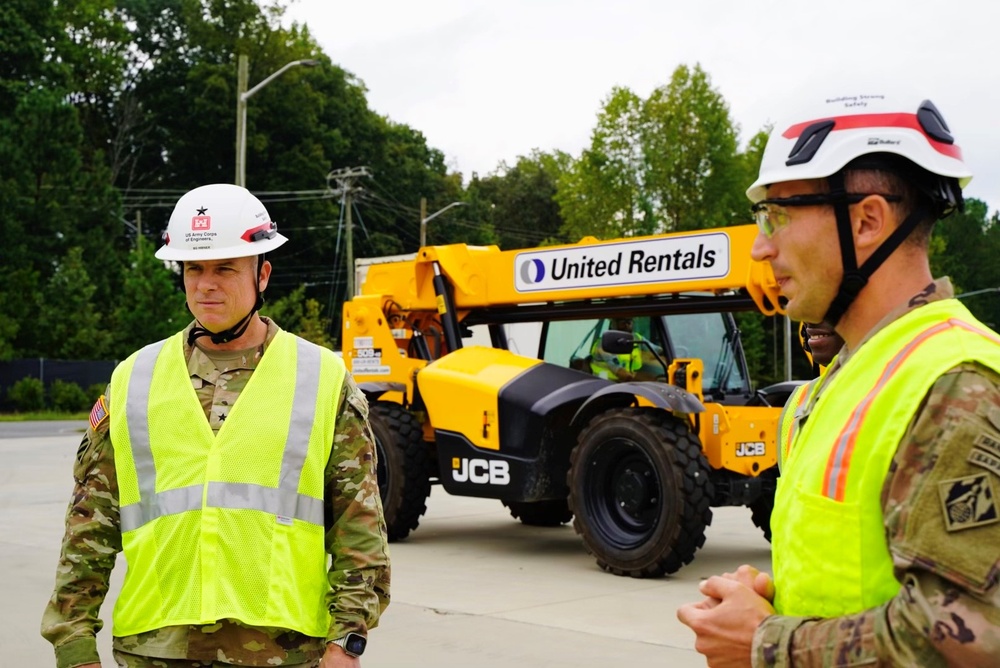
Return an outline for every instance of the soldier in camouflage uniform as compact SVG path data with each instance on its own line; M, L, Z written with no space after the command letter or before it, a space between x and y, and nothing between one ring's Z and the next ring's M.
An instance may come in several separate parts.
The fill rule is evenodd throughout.
M833 323L846 344L796 412L796 430L775 501L774 579L749 565L700 583L705 600L680 607L677 617L696 632L695 648L706 656L709 666L1000 666L1000 390L1000 337L977 321L956 301L948 279L931 280L927 248L933 222L962 206L961 188L971 178L941 116L930 102L901 103L889 95L826 98L822 107L777 127L766 148L758 181L748 190L761 230L753 248L754 259L770 261L792 318ZM837 507L846 498L858 503L858 523L825 524L818 507L834 518L848 515ZM821 498L824 506L799 504L805 492ZM831 483L818 494L806 484L816 478ZM897 435L882 442L867 437L884 433ZM865 569L844 568L842 558ZM819 524L812 534L802 526ZM840 432L822 429L843 424ZM812 548L815 539L827 553Z
M334 435L323 475L326 552L331 555L326 603L331 619L326 637L314 637L289 628L252 626L237 619L210 620L202 624L171 625L113 639L114 656L120 667L320 666L328 668L360 665L356 643L345 650L340 644L350 633L365 637L389 602L389 562L386 533L377 484L374 441L367 420L367 401L348 374L344 373L335 414ZM261 254L283 243L259 201L243 189L232 186L205 186L183 197L174 214L191 220L190 205L208 209L200 215L215 215L214 227L223 227L226 206L263 213L267 228L246 252L233 251L233 259L184 262L185 285L189 306L198 319L183 331L183 351L192 386L214 435L218 434L280 330L275 323L256 314L271 267ZM111 439L113 402L125 402L126 396L112 396L109 391L95 406L74 467L75 490L67 514L66 529L54 592L42 620L42 635L54 645L58 668L100 666L95 637L103 625L97 614L108 590L110 574L123 545L115 446ZM222 549L239 550L243 546L227 544ZM144 565L129 563L130 570Z

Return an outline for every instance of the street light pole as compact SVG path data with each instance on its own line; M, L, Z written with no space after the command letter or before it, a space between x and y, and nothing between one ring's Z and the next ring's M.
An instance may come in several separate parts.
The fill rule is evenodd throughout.
M314 67L320 64L319 60L308 59L289 62L279 69L248 90L248 56L239 54L238 61L237 105L236 158L236 174L235 179L236 185L245 187L246 175L247 100L289 69L298 66Z
M462 206L466 204L465 202L452 202L452 203L430 215L425 217L422 217L420 223L420 246L423 247L426 245L426 226L428 222L452 208L458 206ZM421 213L426 210L425 207L425 202L423 199L422 202Z
M982 294L993 292L1000 292L1000 287L990 287L960 294L956 295L956 299L960 300L969 297L977 295Z

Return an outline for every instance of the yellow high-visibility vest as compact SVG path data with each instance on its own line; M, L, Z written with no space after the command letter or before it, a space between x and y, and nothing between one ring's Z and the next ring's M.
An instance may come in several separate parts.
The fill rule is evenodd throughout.
M775 608L782 615L833 617L851 614L885 603L899 591L885 535L880 495L894 454L926 394L941 375L964 362L977 362L1000 372L1000 338L974 318L958 300L947 299L916 308L872 336L824 386L807 421L792 436L792 444L783 463L771 519L773 567L776 587Z
M794 436L794 431L797 414L807 402L813 388L820 380L814 379L796 387L789 396L785 403L779 418L778 429L778 463L780 471L787 456Z
M617 378L613 371L609 368L608 362L602 359L597 358L600 347L600 341L598 340L593 343L591 351L591 370L593 374L599 377L611 380L616 380ZM634 373L640 370L643 366L642 353L640 346L634 346L630 352L616 355L619 365L627 371ZM633 334L634 341L642 341L645 339L637 332Z
M119 489L123 548L129 566L114 612L114 636L126 636L168 626L212 623L221 619L235 619L249 625L293 629L313 637L326 637L331 622L325 598L329 588L324 522L324 479L334 435L336 410L345 373L343 362L330 351L279 330L219 431L214 435L191 383L180 334L143 348L117 367L111 380L111 431Z

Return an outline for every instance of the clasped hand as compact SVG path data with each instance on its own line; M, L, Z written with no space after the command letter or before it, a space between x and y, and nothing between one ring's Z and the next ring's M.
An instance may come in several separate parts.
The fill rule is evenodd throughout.
M743 565L735 572L711 577L699 583L699 591L707 597L699 602L687 604L677 610L678 619L696 633L695 649L706 657L709 668L733 668L751 666L752 647L754 634L761 622L775 612L772 603L774 596L774 585L770 576L749 565Z

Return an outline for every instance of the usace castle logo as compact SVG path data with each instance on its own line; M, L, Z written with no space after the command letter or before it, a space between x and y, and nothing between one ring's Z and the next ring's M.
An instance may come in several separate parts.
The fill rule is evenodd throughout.
M197 210L197 215L192 217L191 226L192 231L206 231L211 229L211 216L207 215L206 214L207 209L203 207Z

